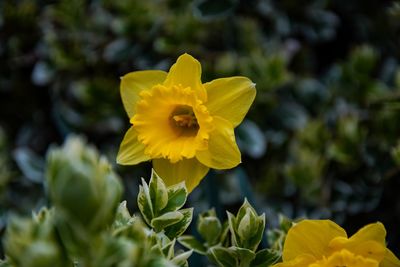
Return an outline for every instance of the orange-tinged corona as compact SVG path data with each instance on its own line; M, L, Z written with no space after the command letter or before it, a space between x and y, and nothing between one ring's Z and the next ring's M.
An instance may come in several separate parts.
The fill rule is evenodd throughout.
M121 144L117 159L117 163L125 165L132 165L152 159L153 167L169 186L184 180L189 191L192 191L206 174L210 168L219 169L230 169L241 163L241 156L235 140L234 129L243 119L255 97L255 84L247 78L243 77L222 78L203 84L201 80L201 67L199 62L188 54L181 55L168 73L161 71L139 71L130 73L122 77L121 84L121 97L132 126L127 132Z

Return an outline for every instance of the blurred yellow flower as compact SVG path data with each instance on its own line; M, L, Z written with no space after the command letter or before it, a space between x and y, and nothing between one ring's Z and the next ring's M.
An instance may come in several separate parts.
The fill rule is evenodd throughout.
M118 163L124 165L133 165L151 159L155 170L169 186L185 180L189 192L195 188L206 174L210 168L219 169L230 169L241 163L241 156L235 140L234 129L243 119L255 97L255 84L246 77L234 77L217 79L202 85L201 80L201 65L196 59L187 54L183 54L177 60L168 73L156 70L132 72L122 77L121 84L121 95L124 106L132 125L126 134L120 146L117 158Z
M386 246L385 239L386 231L382 223L378 223L370 224L362 228L348 239L346 232L340 226L329 220L303 220L292 227L288 233L284 245L282 258L284 262L273 265L273 267L372 267L400 267L400 261Z

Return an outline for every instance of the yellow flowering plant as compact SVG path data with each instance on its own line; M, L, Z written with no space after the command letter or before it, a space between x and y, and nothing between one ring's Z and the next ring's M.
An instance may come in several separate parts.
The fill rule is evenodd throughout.
M241 123L256 95L255 84L246 77L237 77L221 78L203 84L201 80L201 65L197 60L188 54L182 54L168 72L153 70L131 72L122 77L120 90L123 104L132 125L126 133L120 146L116 162L123 165L134 165L144 161L152 160L153 168L163 178L167 185L172 185L184 181L189 192L193 190L207 173L209 168L220 169L229 169L238 165L241 161L241 155L235 140L234 128Z
M273 267L372 267L400 267L400 260L386 247L385 239L386 231L383 225L380 222L367 225L349 238L345 230L335 223L329 220L304 220L291 227L288 233L284 244L282 256L283 262L273 265Z

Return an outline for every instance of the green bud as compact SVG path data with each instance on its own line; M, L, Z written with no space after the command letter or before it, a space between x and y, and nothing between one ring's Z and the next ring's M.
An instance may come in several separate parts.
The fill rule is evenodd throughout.
M258 216L256 212L249 202L245 199L244 203L239 210L236 216L228 212L228 217L229 229L231 233L232 243L235 246L241 248L248 249L255 252L257 248L262 239L264 231L265 225L265 214Z
M5 238L4 240L5 252L8 258L10 265L29 267L62 267L72 265L67 260L56 238L53 220L53 213L48 211L47 209L43 209L38 214L34 214L32 219L28 219L16 217L12 217L8 225Z
M149 184L142 178L142 185L139 186L139 192L137 200L139 209L145 221L154 231L159 232L164 231L167 237L172 239L182 235L192 221L193 208L179 210L185 203L187 196L187 191L183 182L166 188L164 181L153 171Z
M197 229L200 234L207 243L209 245L215 245L218 241L222 231L222 226L220 220L216 217L215 210L213 209L211 210L203 213L199 215L197 223Z
M251 237L254 233L256 229L254 229L255 219L253 214L252 214L250 209L246 209L246 213L239 223L238 228L238 232L239 236L242 240L248 238L246 237Z
M117 175L113 172L109 163L104 157L100 157L97 151L93 147L87 146L79 137L69 137L62 148L52 148L49 152L47 158L47 188L50 198L57 210L68 223L79 224L86 232L96 232L109 226L112 221L122 193L122 187Z

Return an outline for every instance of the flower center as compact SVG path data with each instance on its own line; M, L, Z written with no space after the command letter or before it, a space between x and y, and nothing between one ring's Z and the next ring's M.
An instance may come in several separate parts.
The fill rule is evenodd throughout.
M191 106L185 105L179 105L175 107L170 116L170 121L172 126L179 136L195 136L197 133L199 129L199 125L196 117L193 110Z
M138 135L138 139L145 147L145 154L152 158L162 158L169 159L171 163L175 163L184 158L189 159L195 157L197 151L203 150L207 149L208 145L209 134L213 129L212 119L206 107L197 97L194 91L189 87L183 87L179 85L168 87L161 85L156 85L149 90L145 90L140 93L140 99L136 106L136 114L131 118L131 122Z

